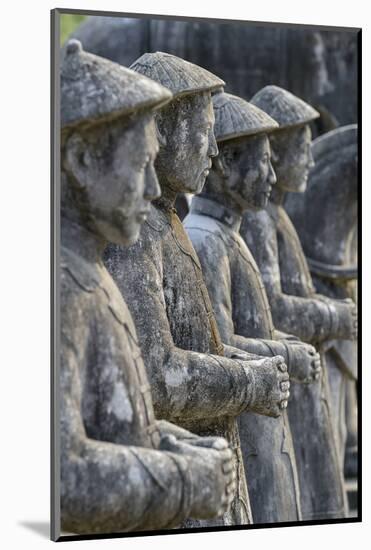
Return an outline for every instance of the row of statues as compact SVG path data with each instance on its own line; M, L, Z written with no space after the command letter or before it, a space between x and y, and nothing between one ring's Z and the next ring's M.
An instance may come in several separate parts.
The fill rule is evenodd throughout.
M86 534L185 527L225 526L347 517L341 456L345 442L337 433L332 411L332 396L325 365L326 342L355 340L357 323L355 303L348 298L317 293L296 231L282 205L287 191L304 192L308 174L313 165L310 122L319 116L315 109L288 91L273 85L263 88L249 101L224 92L225 82L209 71L175 56L161 52L144 54L128 68L84 51L79 40L70 40L64 48L61 66L61 308L60 416L61 434L61 514L63 531ZM183 224L176 213L175 201L182 192L195 195Z

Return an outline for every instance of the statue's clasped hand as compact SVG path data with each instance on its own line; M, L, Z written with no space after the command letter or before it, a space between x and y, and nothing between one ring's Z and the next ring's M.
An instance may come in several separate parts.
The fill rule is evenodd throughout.
M358 322L357 307L353 300L349 298L344 299L339 299L333 300L333 303L336 303L336 309L338 320L342 329L340 332L343 339L347 339L356 340L358 333Z
M246 365L245 372L251 384L252 391L247 409L263 415L274 417L278 417L287 406L290 393L289 390L290 387L289 376L284 358L281 356L250 361Z
M290 377L293 381L306 384L309 384L319 380L321 376L322 369L321 364L321 359L319 354L313 346L299 341L291 341L286 343L288 349L290 360Z
M350 309L351 321L351 338L356 341L358 334L358 318L357 307L355 303L349 298L348 298L344 300L344 301L349 304Z
M227 512L236 492L236 472L233 454L226 440L220 437L197 437L193 439L180 441L173 435L166 435L161 438L160 449L183 455L188 460L193 482L193 500L191 516L207 519L213 517L218 517Z

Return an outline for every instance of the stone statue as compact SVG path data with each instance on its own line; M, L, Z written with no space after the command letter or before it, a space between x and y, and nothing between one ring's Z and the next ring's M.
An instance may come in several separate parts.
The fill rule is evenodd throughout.
M184 224L200 260L204 277L223 341L250 352L270 356L279 354L284 357L292 380L309 383L320 376L320 357L312 346L280 337L274 329L268 300L258 268L249 250L239 234L239 230L243 213L249 208L261 208L266 205L270 191L276 180L270 161L270 149L267 134L279 125L262 111L238 97L224 93L214 95L215 133L219 149L219 156L214 158L212 168L200 197L195 197L192 202L190 214L186 217ZM263 523L301 520L300 502L296 463L287 415L274 419L247 412L239 416L239 429L254 521Z
M60 436L61 521L63 530L79 533L101 533L175 527L188 517L207 518L223 514L231 502L235 488L232 452L223 438L200 438L172 424L155 419L150 389L131 315L117 287L102 262L102 252L109 241L125 245L135 242L148 211L150 200L159 196L159 188L153 164L158 149L152 112L171 98L171 93L163 87L132 71L83 51L79 42L73 39L67 45L61 68L61 245L60 277L61 283Z
M205 70L174 56L159 52L144 55L132 65L133 69L164 85L172 91L174 99L155 116L160 149L155 165L163 196L155 201L136 244L128 248L112 245L106 251L105 262L123 294L133 315L152 388L155 410L158 417L175 421L183 427L202 435L221 435L227 438L234 451L237 480L237 493L230 510L221 520L186 523L193 526L245 524L252 522L236 418L243 411L249 409L266 415L279 416L286 406L289 394L287 368L282 356L264 359L222 344L198 258L173 206L178 192L197 193L201 191L211 165L211 158L218 152L213 130L214 120L211 92L225 84L219 78Z
M285 208L296 228L306 257L316 290L331 298L355 298L354 284L357 278L357 266L353 264L353 236L357 228L357 125L349 125L332 131L313 141L312 149L315 165L311 170L306 193L289 193L285 202ZM325 345L326 353L326 362L340 458L344 465L346 438L346 392L348 381L357 381L357 357L356 342L349 340L328 340Z
M352 302L332 300L315 292L307 263L297 234L281 203L287 191L305 191L309 170L312 166L310 121L319 115L313 108L292 94L276 86L267 86L254 96L251 102L277 120L280 127L270 135L273 166L278 177L266 210L245 213L241 228L241 234L251 250L260 269L272 310L273 320L277 328L295 335L305 341L319 346L326 340L334 338L351 338L355 336L356 311ZM288 413L294 441L296 457L300 457L297 462L301 488L303 519L333 518L346 516L343 478L336 447L331 415L326 374L324 370L320 384L304 385L292 384L293 390ZM309 418L304 431L302 428L302 418Z

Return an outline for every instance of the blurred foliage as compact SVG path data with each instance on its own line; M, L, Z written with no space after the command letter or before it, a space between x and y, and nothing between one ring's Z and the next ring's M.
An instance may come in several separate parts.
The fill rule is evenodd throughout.
M61 46L68 37L80 24L88 16L79 15L75 15L61 14L60 23L60 34Z

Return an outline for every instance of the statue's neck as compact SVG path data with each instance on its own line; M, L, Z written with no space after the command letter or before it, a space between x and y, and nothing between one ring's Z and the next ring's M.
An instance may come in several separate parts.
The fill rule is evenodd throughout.
M204 198L210 199L223 206L235 215L242 216L245 211L238 198L230 194L229 190L230 188L230 183L228 179L224 177L218 172L212 168L206 182L212 185L206 185L208 191L203 194Z
M177 196L179 193L178 191L173 189L170 184L165 177L159 177L159 181L161 189L161 197L152 202L154 205L164 211L169 211L175 208L175 203Z
M62 171L61 180L61 244L78 255L91 262L95 262L100 261L104 250L108 243L100 236L96 232L93 218L86 213L84 213L83 208L78 207L78 199L74 194L72 185L67 174Z
M97 235L89 228L88 228L76 211L72 213L70 207L68 210L63 209L61 216L61 242L62 246L68 249L86 260L86 261L94 263L101 262L103 252L108 243L103 239Z
M270 201L274 204L278 206L283 205L284 199L286 195L286 191L282 189L279 188L278 184L276 184L273 188L270 195Z
M244 212L244 210L238 202L232 197L226 194L222 195L221 194L217 201L218 203L223 205L228 209L238 216L242 216Z

